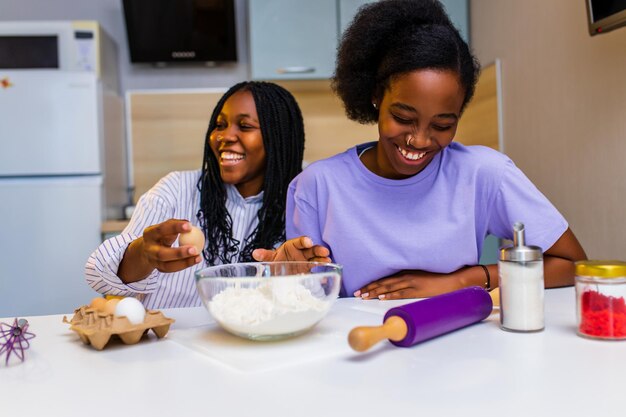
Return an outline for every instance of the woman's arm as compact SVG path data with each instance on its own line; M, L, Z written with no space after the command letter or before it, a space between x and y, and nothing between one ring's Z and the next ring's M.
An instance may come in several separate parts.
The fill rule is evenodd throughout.
M464 267L450 274L440 274L417 270L407 270L401 271L391 276L385 277L369 284L357 291L354 296L366 299L375 299L425 298L449 292L470 286L480 286L485 287L488 280L491 288L498 287L498 265L486 265L490 278L487 277L486 272L482 266L477 265ZM544 276L546 288L561 287L574 284L574 262L586 259L586 253L569 227L558 240L544 254Z
M574 285L574 277L575 273L574 262L588 259L586 254L573 232L568 228L565 232L544 254L544 271L545 287L550 288Z
M587 259L586 253L569 227L551 248L544 252L544 282L545 288L555 288L573 285L575 272L574 262ZM477 285L481 286L481 282L486 283L487 279L483 268L469 267L455 272L459 277L459 281L466 286ZM484 266L488 269L489 277L489 287L494 288L499 286L498 264Z
M171 271L163 264L174 259L169 255L159 253L158 243L163 244L168 238L170 246L177 236L163 236L169 231L153 226L166 222L175 215L177 209L168 202L175 201L182 205L187 205L188 201L179 201L178 192L182 187L195 189L197 179L191 172L188 177L181 177L182 173L174 172L164 177L140 198L128 224L122 233L103 242L90 256L85 267L85 276L88 283L93 289L104 294L127 295L152 292L157 286L157 269L162 268L166 273ZM175 226L184 231L189 227L187 220L173 221ZM189 253L179 258L187 258L187 263L199 256ZM175 250L187 250L191 247L182 247ZM148 229L153 231L146 236Z
M186 220L170 219L159 224L147 227L144 231L143 236L133 241L126 250L119 267L117 274L122 281L127 284L145 279L154 269L169 273L179 271L201 262L201 255L196 248L190 245L181 246L175 248L171 247L180 233L185 233L191 231L191 224Z

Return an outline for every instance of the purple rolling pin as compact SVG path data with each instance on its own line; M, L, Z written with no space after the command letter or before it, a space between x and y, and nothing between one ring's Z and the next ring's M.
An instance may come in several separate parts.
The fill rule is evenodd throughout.
M493 305L489 292L479 286L466 288L390 309L384 317L384 321L393 316L398 316L406 323L407 329L406 335L403 339L396 341L390 340L395 346L407 347L461 328L480 321L488 317L491 313Z

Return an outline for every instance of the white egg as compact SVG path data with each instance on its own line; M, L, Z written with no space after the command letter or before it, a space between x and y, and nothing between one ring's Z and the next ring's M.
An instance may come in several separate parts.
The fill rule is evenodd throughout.
M179 236L179 246L190 245L194 246L198 250L198 254L201 254L203 252L205 244L205 237L203 231L199 228L191 225L191 230L186 233L181 233Z
M126 297L118 302L115 308L115 316L124 316L128 319L131 324L139 324L143 323L145 316L146 312L144 307L142 303L135 298L130 297Z

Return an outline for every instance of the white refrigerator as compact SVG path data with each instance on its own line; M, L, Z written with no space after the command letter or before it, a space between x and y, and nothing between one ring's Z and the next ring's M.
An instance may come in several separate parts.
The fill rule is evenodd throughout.
M68 313L98 295L87 286L84 277L84 265L89 255L101 241L101 226L104 219L121 218L128 194L122 99L118 92L106 87L97 71L70 71L58 69L4 69L0 68L0 317Z

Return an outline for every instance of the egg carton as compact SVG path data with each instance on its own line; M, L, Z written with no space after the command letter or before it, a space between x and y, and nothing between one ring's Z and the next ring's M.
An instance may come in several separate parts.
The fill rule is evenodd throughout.
M69 320L64 315L63 322L71 325L70 330L76 331L83 343L93 346L96 350L102 350L107 344L113 336L117 336L125 344L129 345L138 343L144 334L150 329L155 333L158 338L163 338L168 333L170 326L175 320L164 316L162 312L154 310L147 310L143 323L137 324L131 324L125 316L120 317L105 313L88 306L81 306L74 311L73 317Z

